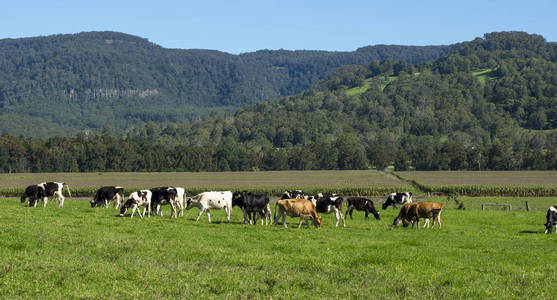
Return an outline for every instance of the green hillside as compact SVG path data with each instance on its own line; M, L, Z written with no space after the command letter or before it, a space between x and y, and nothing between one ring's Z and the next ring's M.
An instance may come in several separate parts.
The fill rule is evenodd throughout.
M145 125L139 123L115 138L110 127L102 135L83 133L74 138L52 138L45 141L7 136L0 137L0 166L3 170L34 171L198 171L316 169L360 169L393 167L397 170L480 170L557 169L557 44L546 42L543 37L519 32L498 32L462 44L458 50L429 63L409 64L403 61L385 60L365 65L344 66L335 70L324 80L299 94L254 104L224 116L207 117L202 121L185 124L150 122Z
M389 58L415 63L433 60L455 49L458 45L421 47L399 46L376 46L364 47L352 52L265 50L237 55L208 50L190 50L166 49L139 37L115 32L89 32L76 34L0 40L0 119L12 120L0 123L0 132L37 137L60 135L71 135L86 129L95 131L109 125L113 128L122 130L151 121L156 123L167 122L185 123L209 115L235 110L247 105L300 92L326 77L331 71L343 65L364 64ZM49 129L37 131L29 130L37 127Z

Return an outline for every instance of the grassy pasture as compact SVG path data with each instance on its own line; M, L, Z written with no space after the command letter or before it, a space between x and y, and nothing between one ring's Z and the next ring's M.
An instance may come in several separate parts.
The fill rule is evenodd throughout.
M67 201L63 209L57 209L54 202L46 208L23 207L16 198L0 199L0 295L4 298L194 298L394 298L553 298L552 290L557 277L557 265L553 264L557 235L543 235L544 212L454 210L447 201L447 209L442 213L443 229L415 230L390 226L397 211L390 209L381 212L382 220L363 220L363 212L356 212L346 228L335 228L333 215L324 215L323 229L295 228L296 219L287 219L290 228L242 225L240 212L236 207L232 213L232 224L224 223L224 211L213 211L213 224L208 224L204 215L199 223L193 222L198 210L186 211L185 217L174 220L166 216L143 219L117 218L115 209L91 208L86 201Z

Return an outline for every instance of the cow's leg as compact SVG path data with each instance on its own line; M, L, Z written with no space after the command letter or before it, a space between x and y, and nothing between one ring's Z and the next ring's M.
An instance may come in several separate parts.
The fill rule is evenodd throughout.
M350 210L352 206L349 205L347 208L346 212L345 213L345 218L347 218L350 212Z
M272 212L270 206L270 204L268 204L266 210L266 214L270 225L272 222ZM267 218L266 221L266 225L268 225L267 222Z
M205 208L200 208L200 210L198 216L196 220L196 222L198 222L202 214L205 210Z
M141 211L139 208L138 214L140 214L142 219L144 217L147 210L147 207L144 206L143 208L143 212L141 215Z
M226 206L227 224L228 223L230 223L231 209L233 208L230 206Z
M339 211L339 216L341 219L343 223L343 227L346 227L345 219L343 214L342 212L342 208L340 208Z
M174 218L177 218L177 211L176 206L174 202L175 201L171 201L170 203L171 209L171 217L170 215L171 219L174 215Z
M244 220L243 224L246 224L248 221L247 212L245 208L242 208L242 209Z
M59 202L59 208L63 208L63 206L65 198L62 194L59 194L58 198Z
M48 197L43 197L43 207L46 207L48 201Z
M300 216L300 220L298 228L301 228L302 225L304 220L306 221L306 225L309 227L308 223L307 222L308 220L303 217L305 216Z
M179 215L182 216L183 216L183 202L181 201L177 201L177 206L179 211Z
M131 218L133 218L135 212L138 208L138 207L137 205L133 205L132 209ZM141 216L141 215L140 211L138 214Z
M284 227L287 228L287 225L285 220L286 218L286 213L283 212L282 217L282 222Z
M437 216L437 220L439 228L441 228L441 225L440 212ZM557 229L557 224L556 226L556 231ZM432 227L433 229L433 226Z
M365 219L368 220L369 218L369 210L366 209L365 212Z
M211 223L210 210L208 207L206 210L206 213L208 217L208 222Z

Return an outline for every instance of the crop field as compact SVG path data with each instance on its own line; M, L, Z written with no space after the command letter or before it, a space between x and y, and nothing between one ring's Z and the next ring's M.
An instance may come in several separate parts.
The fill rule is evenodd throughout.
M397 172L402 178L414 180L422 184L430 186L463 185L501 186L536 186L557 187L557 171L467 171L409 171L405 172Z
M74 196L92 196L99 186L108 185L125 187L128 194L129 191L160 186L183 186L189 194L210 190L252 190L274 194L279 194L288 189L302 189L310 193L321 191L352 192L370 195L382 195L390 191L401 190L412 190L411 185L391 175L376 171L360 170L348 170L346 171L276 171L254 172L203 172L199 173L189 172L143 173L120 173L116 172L94 173L38 173L0 174L0 195L16 196L21 194L26 186L46 181L67 182Z
M468 206L466 210L456 210L446 197L437 199L447 203L442 215L443 228L428 229L394 228L390 225L398 211L390 209L381 212L382 220L364 220L363 212L355 212L353 220L347 220L347 228L334 228L334 215L324 215L323 228L296 228L297 219L286 218L290 228L242 224L242 213L236 208L232 211L232 223L226 224L224 211L214 211L210 225L204 215L198 224L194 220L198 209L186 210L185 217L170 220L167 206L164 217L139 218L119 217L113 208L91 208L86 201L67 200L62 210L53 202L46 207L28 208L14 198L0 198L0 295L4 298L224 298L271 298L275 299L338 298L552 298L557 275L557 265L553 263L557 235L543 234L545 211L480 211Z

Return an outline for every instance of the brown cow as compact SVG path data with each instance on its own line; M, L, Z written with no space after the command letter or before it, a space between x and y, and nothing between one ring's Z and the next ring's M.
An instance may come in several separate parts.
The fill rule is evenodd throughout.
M429 219L433 217L433 224L431 228L433 228L437 219L437 221L440 229L441 225L440 216L442 209L443 205L439 203L429 202L418 202L414 203L408 203L403 206L400 211L398 216L394 219L393 226L397 226L402 220L404 228L408 226L411 221L413 228L415 221L419 230L419 218L425 218L426 220L424 226L429 226Z
M300 222L298 228L300 228L304 220L311 219L316 227L319 229L323 221L317 212L315 207L310 200L302 199L281 199L276 202L275 211L276 212L278 206L278 213L275 218L274 224L277 225L279 217L282 217L282 222L285 228L288 227L285 220L287 215L291 217L300 217Z

